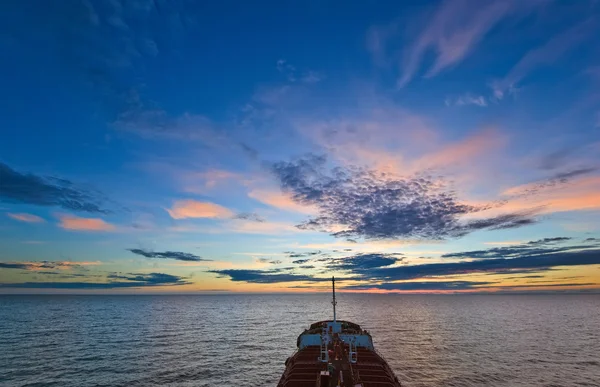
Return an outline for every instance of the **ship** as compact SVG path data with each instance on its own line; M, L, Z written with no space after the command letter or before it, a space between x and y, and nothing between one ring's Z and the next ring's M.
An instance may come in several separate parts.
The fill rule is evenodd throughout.
M315 322L297 337L297 349L285 362L285 369L278 383L277 387L402 387L400 382L383 356L375 350L371 334L359 325L349 321L337 320L336 311L335 280L332 276L333 310L333 320Z

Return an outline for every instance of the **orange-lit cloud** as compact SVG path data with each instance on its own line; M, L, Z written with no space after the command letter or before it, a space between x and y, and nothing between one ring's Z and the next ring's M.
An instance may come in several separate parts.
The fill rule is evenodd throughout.
M427 119L398 109L383 108L368 113L368 118L346 119L330 122L304 123L297 124L300 131L342 163L346 165L357 165L366 166L375 171L396 176L408 176L431 168L440 169L448 169L460 174L461 180L473 179L475 174L481 175L482 159L486 163L491 163L490 156L505 146L508 138L493 127L475 131L466 137L450 143L443 141L443 132Z
M59 215L60 221L59 226L64 229L70 230L83 231L102 231L106 232L111 231L115 231L116 227L113 225L104 221L104 220L97 218L85 218L79 217L72 215Z
M506 138L497 131L493 129L488 129L478 132L460 141L445 146L434 152L429 153L420 158L413 163L413 168L422 169L437 167L451 167L471 162L480 156L487 155L491 152L502 148L506 142Z
M600 176L578 178L564 186L551 187L543 189L533 196L523 196L510 199L507 204L498 209L506 211L518 211L528 209L534 207L538 207L541 213L548 213L581 210L589 210L600 209ZM533 185L529 184L511 188L505 191L504 194L508 194L517 195L530 189Z
M167 211L173 219L200 218L226 218L231 217L235 214L230 210L217 204L209 202L203 202L192 200L181 200L175 202L171 209L167 209Z
M8 216L13 219L24 222L31 223L41 223L46 221L42 218L38 216L32 214L24 213L7 213L7 217Z

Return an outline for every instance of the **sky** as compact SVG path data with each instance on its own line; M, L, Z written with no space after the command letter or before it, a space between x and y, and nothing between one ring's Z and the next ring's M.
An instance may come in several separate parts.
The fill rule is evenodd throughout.
M0 3L0 96L0 293L155 293L310 292L327 290L334 275L341 291L418 293L505 292L595 292L600 291L600 3L596 1L509 0L383 1L199 2L179 0L73 0L56 2L25 0Z

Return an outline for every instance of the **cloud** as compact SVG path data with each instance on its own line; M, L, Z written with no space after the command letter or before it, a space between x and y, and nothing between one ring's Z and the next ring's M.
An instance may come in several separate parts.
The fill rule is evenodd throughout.
M244 213L239 213L234 216L235 219L238 219L247 220L255 222L264 223L266 220L258 215L259 214L246 212Z
M183 261L210 261L212 260L202 258L202 257L189 253L173 251L158 252L141 249L126 249L135 254L143 256L147 258L152 258L173 259Z
M226 181L233 180L239 180L243 177L237 173L225 170L217 169L211 169L206 171L198 173L193 173L184 177L188 180L194 180L200 178L204 183L204 188L208 189L212 189Z
M472 281L433 281L429 282L407 282L393 283L371 284L346 286L344 289L353 290L366 290L375 289L393 291L444 291L461 290L476 289L479 287L485 287L494 284L494 282Z
M460 0L445 0L424 25L425 27L415 41L405 52L403 63L403 73L397 84L402 87L409 83L418 71L425 57L433 50L434 56L433 63L426 73L425 77L431 77L436 75L440 72L461 62L479 45L485 36L502 20L509 16L521 15L530 10L536 5L544 2L527 2L498 0L483 2ZM384 42L379 42L380 47Z
M331 278L324 278L307 275L294 274L290 273L279 273L281 272L242 269L229 269L225 270L212 270L208 272L217 274L221 277L229 277L231 281L238 282L259 283L263 284L276 283L299 282L316 282L331 281Z
M306 263L310 261L310 259L301 259L299 260L295 260L291 262L294 264L302 264Z
M394 267L377 268L362 274L365 279L391 280L404 280L436 276L442 276L479 273L510 273L514 270L543 271L553 267L562 266L600 265L600 249L590 249L589 250L556 252L534 255L524 255L517 258L497 258L447 263L436 263L417 265L406 265Z
M461 203L454 192L446 187L443 181L424 174L408 178L390 178L386 174L369 171L358 167L339 167L326 170L326 157L313 155L290 162L279 162L272 165L271 170L280 183L281 189L298 203L305 205L312 205L318 208L318 215L298 226L303 229L313 229L330 233L336 237L376 239L441 239L449 237L459 237L476 230L514 228L534 223L531 210L499 215L490 218L461 221L461 217L488 209L491 205L477 206Z
M97 218L85 218L79 217L72 215L59 215L60 220L59 227L67 230L82 231L101 231L106 232L115 231L116 227L113 225L104 221L104 220Z
M317 83L324 79L323 75L317 72L313 71L308 71L307 73L303 75L300 79L302 82L311 84L313 83Z
M508 195L515 196L519 195L523 196L535 194L542 190L551 188L566 184L572 180L579 177L590 174L598 170L596 167L585 167L556 173L553 175L543 180L511 188L505 191L503 195Z
M286 76L287 80L293 83L298 81L304 83L310 84L320 82L324 78L323 75L317 72L310 70L303 73L299 72L296 67L292 65L284 59L279 59L276 64L277 71Z
M266 258L262 258L258 259L258 262L263 263L268 263L274 265L278 265L282 263L282 261L280 260L270 260Z
M554 151L544 155L540 158L538 167L543 170L554 170L565 165L574 152L577 148L570 147L566 147Z
M347 271L358 274L363 272L367 272L372 269L390 266L402 261L404 259L395 257L393 254L371 253L364 254L358 254L353 256L340 258L328 258L329 262L326 267L330 270Z
M273 207L286 211L309 214L315 212L314 206L308 205L303 205L295 202L291 196L281 192L281 191L259 189L255 189L248 192L248 197Z
M42 218L36 215L24 213L7 213L7 217L8 216L13 219L23 222L32 223L42 223L46 221Z
M535 246L549 244L560 243L568 241L573 239L570 237L554 237L550 238L545 238L538 240L534 241L530 241L526 244L531 245L537 245Z
M231 210L219 205L209 202L203 202L192 200L180 200L175 202L171 209L167 209L167 211L173 219L200 218L229 218L235 215Z
M442 254L442 258L465 258L478 259L501 258L511 258L554 253L566 251L572 251L594 247L589 245L577 245L557 246L573 239L569 237L556 237L554 238L546 238L521 244L502 247L498 247L482 250L467 251L455 253Z
M442 258L458 258L462 261L415 264L406 264L403 257L397 257L400 253L390 254L378 253L360 254L344 257L326 257L314 259L315 262L324 262L324 268L329 272L342 273L342 280L385 282L381 284L358 284L355 289L366 289L375 288L387 290L454 290L468 289L469 285L464 281L445 281L437 285L426 283L413 285L395 282L402 281L447 276L476 274L495 275L533 275L554 270L558 267L565 266L600 265L600 247L597 243L583 245L559 246L572 239L566 237L555 237L533 241L519 245L485 250L444 254ZM302 282L300 281L321 282L329 279L286 272L289 268L284 269L258 270L235 269L209 271L223 277L229 277L233 282L268 283ZM492 284L490 282L470 284L475 286Z
M475 105L481 107L486 107L488 104L486 98L483 96L474 96L470 94L466 94L455 98L447 98L445 101L446 106L456 106Z
M29 265L25 263L8 263L0 262L0 268L9 269L18 269L29 270Z
M162 286L173 286L189 284L183 277L161 273L129 273L125 275L113 274L107 275L108 282L34 282L6 283L0 284L0 288L25 288L48 289L108 289L131 288Z
M98 261L27 261L23 262L0 262L0 268L11 269L18 269L32 271L39 271L44 269L65 270L71 270L75 269L82 270L86 266L94 266L102 264Z
M6 164L0 163L0 199L5 201L37 205L42 206L56 206L69 210L93 213L109 213L110 211L103 208L102 200L100 194L78 187L72 182L65 179L54 177L45 177L39 176L29 173L21 173L12 169Z
M570 28L566 31L552 38L542 46L528 52L511 70L504 78L495 82L491 85L494 92L494 96L498 99L502 99L507 91L514 87L532 71L536 68L543 65L552 65L570 50L577 48L587 37L594 36L594 30L597 29L593 19L587 19L587 20Z

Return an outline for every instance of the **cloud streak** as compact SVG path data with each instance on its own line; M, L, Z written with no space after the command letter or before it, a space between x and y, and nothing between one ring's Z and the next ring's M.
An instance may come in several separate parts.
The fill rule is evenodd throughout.
M100 213L105 214L111 212L103 207L103 201L100 197L100 194L81 188L69 180L55 177L44 177L29 173L22 173L12 169L7 165L0 162L0 199L4 201L42 206L51 206L60 207L68 210L92 213Z
M135 288L185 285L190 283L182 277L161 273L129 273L124 275L116 274L111 274L107 276L108 282L34 282L6 283L0 284L0 288L63 289L112 289Z
M503 79L495 82L492 86L496 99L502 99L507 90L514 89L531 71L540 66L553 64L569 51L574 49L588 37L593 36L593 33L596 28L594 19L589 19L585 21L552 38L542 46L528 52L512 69Z
M412 45L405 53L403 63L403 73L398 82L399 87L403 87L410 82L417 73L426 55L430 52L435 54L433 63L425 73L425 77L433 77L442 71L459 63L471 54L489 32L502 20L511 15L522 15L541 2L536 1L532 2L507 1L499 0L480 2L465 0L446 0L441 5L424 25L426 26Z
M46 221L42 218L36 215L24 213L7 213L7 216L11 218L22 222L31 223L42 223Z
M418 265L407 265L398 267L378 268L365 273L365 279L396 280L403 280L437 276L479 273L497 273L502 272L507 273L513 270L536 270L543 271L553 267L562 266L600 265L600 249L595 249L580 251L570 251L532 255L527 255L516 258L498 258L446 263L437 263Z
M168 251L160 252L150 251L142 249L132 248L133 249L126 249L134 254L142 256L148 258L171 259L183 261L197 261L195 262L204 261L210 261L212 260L202 258L200 256L189 253L173 251Z
M322 278L309 275L305 275L289 273L281 273L277 271L266 271L246 269L229 269L225 270L212 270L208 272L216 274L220 277L228 278L234 282L241 282L265 284L299 282L318 282L331 281L331 278Z

